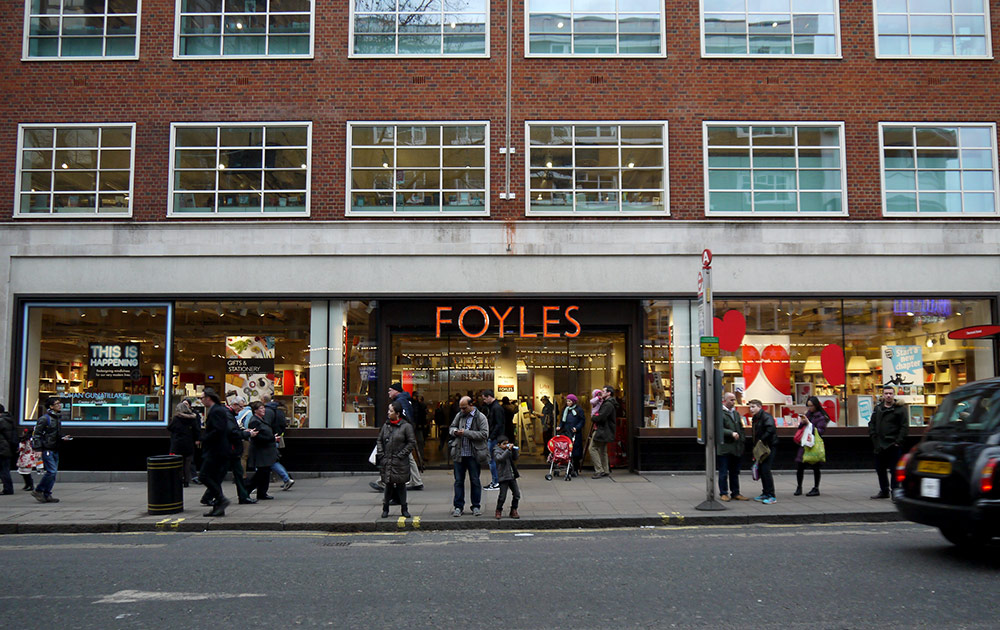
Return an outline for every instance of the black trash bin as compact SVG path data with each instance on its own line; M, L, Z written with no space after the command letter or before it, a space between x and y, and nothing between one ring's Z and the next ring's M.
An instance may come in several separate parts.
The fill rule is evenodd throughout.
M182 483L183 457L179 455L161 455L147 457L147 482L148 514L153 515L171 514L183 511L183 487Z

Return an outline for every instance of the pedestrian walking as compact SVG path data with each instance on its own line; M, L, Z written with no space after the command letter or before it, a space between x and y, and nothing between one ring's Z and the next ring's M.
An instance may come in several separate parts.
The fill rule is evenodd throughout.
M502 403L496 399L492 389L484 389L481 394L481 398L485 406L484 414L488 422L488 432L487 445L488 451L492 454L498 442L498 437L505 432L506 412ZM491 456L489 463L491 482L485 489L493 491L500 488L497 467Z
M17 448L16 432L12 418L3 405L0 405L0 482L2 482L2 495L14 495L13 482L10 475L11 468Z
M219 395L211 388L207 388L203 391L201 399L206 409L205 429L202 441L202 466L199 476L206 489L201 503L211 505L212 509L204 515L207 517L225 516L225 509L231 503L225 496L221 485L229 464L231 449L229 437L229 414L221 404Z
M381 480L384 486L382 518L387 518L389 514L389 505L394 497L401 506L401 516L409 518L406 485L410 478L410 453L416 446L415 430L412 424L404 420L402 403L396 399L389 403L386 422L382 425L376 445L376 460L379 464Z
M200 447L201 441L201 426L197 415L192 409L188 400L183 400L176 405L168 427L170 434L170 453L183 456L182 479L183 487L189 487L193 473L193 458L196 447Z
M265 394L260 398L265 407L265 421L271 426L278 449L278 458L271 467L271 471L282 481L282 491L290 490L295 481L290 476L282 462L280 461L284 444L284 434L288 425L287 415L281 402L273 401L269 395Z
M764 410L761 401L753 398L749 403L752 420L754 444L754 453L762 486L762 493L753 499L769 505L777 502L772 473L772 466L776 455L777 437L776 424L771 414ZM767 455L762 454L763 447L767 447Z
M70 435L63 434L61 428L61 416L63 405L61 399L54 397L49 397L46 402L46 410L36 423L32 437L33 442L32 448L41 451L43 464L45 472L41 480L31 494L40 503L56 503L60 500L52 496L52 492L58 471L60 443L72 439Z
M723 397L722 421L723 429L722 435L717 447L718 480L720 493L720 500L725 501L736 500L745 501L750 500L740 493L740 474L741 462L745 447L745 438L743 430L743 426L738 413L735 409L736 394L727 391Z
M515 463L519 456L519 448L508 440L507 435L499 435L498 442L491 455L497 466L500 487L496 507L495 516L497 520L501 520L504 503L509 490L512 496L509 517L519 520L518 507L521 496L517 480L519 473Z
M592 419L592 426L593 436L590 453L595 472L592 478L596 479L610 476L610 468L607 451L608 443L613 442L615 438L616 428L617 402L614 397L615 387L608 385L602 390L597 390L597 394L601 399L598 412Z
M807 400L807 410L806 417L800 420L798 429L807 430L810 425L814 435L823 435L830 420L818 398L811 395ZM802 492L802 486L805 468L810 467L813 472L814 483L813 488L805 495L811 497L820 495L821 466L823 462L805 463L803 459L805 452L805 447L800 445L795 460L797 464L796 473L797 484L793 496L800 496Z
M473 406L472 397L466 396L460 399L459 406L460 410L451 423L449 430L451 437L451 455L453 462L455 480L452 517L460 517L464 513L465 499L465 491L464 486L466 474L470 477L471 503L473 516L478 516L482 513L480 508L482 488L480 477L481 466L490 458L487 443L489 424L485 415Z
M22 478L24 484L22 488L23 491L33 491L35 488L32 476L32 472L42 469L42 463L40 453L36 452L31 446L31 429L25 429L22 434L18 450L17 464L18 472Z
M250 450L248 465L255 470L247 491L256 490L256 501L274 499L268 493L270 478L271 468L278 458L278 451L273 430L270 424L265 420L266 410L264 403L255 400L250 406L252 416L247 425L249 430L257 432L250 438Z
M585 416L578 403L578 398L573 394L567 394L565 398L566 403L558 431L562 434L568 436L573 440L572 463L572 476L577 477L582 465L584 441L583 434L585 423Z
M908 418L906 408L895 401L895 388L891 385L884 385L881 403L876 406L871 415L869 425L869 435L873 443L875 466L880 491L869 498L874 499L890 498L890 489L895 490L898 484L894 474L894 468L900 457L903 444L908 436Z

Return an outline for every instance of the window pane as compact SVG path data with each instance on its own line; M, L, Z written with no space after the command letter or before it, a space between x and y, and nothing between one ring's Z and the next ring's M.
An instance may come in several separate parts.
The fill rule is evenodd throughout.
M923 191L932 190L961 190L961 171L920 171L917 178L918 184L918 189Z
M842 192L825 192L821 193L813 192L803 192L799 194L800 199L801 209L804 212L825 212L838 213L842 212Z
M826 170L808 171L804 170L799 173L799 186L801 189L824 190L838 190L842 189L841 172L838 170Z
M886 171L885 184L887 190L916 190L916 180L915 171Z
M996 206L995 195L992 193L967 193L963 195L964 203L964 211L968 213L996 213Z
M910 193L906 194L900 193L894 193L886 196L886 209L887 213L900 212L916 212L916 193Z
M709 151L708 167L750 167L750 155L749 150L729 149L713 149Z
M715 212L750 212L752 208L751 193L719 192L709 192L709 210Z
M919 212L945 212L960 213L962 210L962 195L959 193L920 193L918 196Z
M984 191L982 190L994 191L994 180L992 171L964 171L962 174L962 189L974 191L977 190Z

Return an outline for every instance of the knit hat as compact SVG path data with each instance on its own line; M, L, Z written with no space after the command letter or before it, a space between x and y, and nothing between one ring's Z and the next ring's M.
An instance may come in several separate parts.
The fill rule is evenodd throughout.
M576 403L578 402L578 398L573 394L569 394L565 397L567 401L573 401L571 402Z
M395 382L390 385L389 388L390 389L394 390L401 393L405 391L401 383L399 382Z

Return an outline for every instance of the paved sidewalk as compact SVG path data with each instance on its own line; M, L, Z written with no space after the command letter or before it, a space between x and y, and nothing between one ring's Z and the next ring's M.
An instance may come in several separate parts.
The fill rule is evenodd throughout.
M400 519L398 506L392 506L389 519L381 519L381 496L370 489L369 482L378 478L374 475L324 476L296 475L295 487L286 492L272 484L274 500L238 506L231 481L224 488L233 503L222 518L204 518L207 509L198 503L204 486L194 485L184 491L184 512L167 516L151 516L146 513L147 491L143 473L106 475L130 480L70 481L89 477L86 473L61 473L53 494L61 500L59 504L40 504L16 484L14 496L0 496L0 533L149 531L159 529L186 531L219 530L299 530L347 532L396 530L400 528L441 529L531 529L828 522L891 521L901 520L891 501L868 499L878 489L874 472L830 472L823 475L821 497L793 496L794 472L775 473L778 502L768 506L754 501L725 503L725 511L707 512L694 509L705 497L704 474L682 473L615 474L612 478L590 480L590 473L567 482L559 478L546 482L543 470L524 470L519 481L522 493L519 520L493 518L498 492L483 490L482 517L473 517L468 503L463 517L451 518L453 479L451 471L435 470L424 472L425 490L408 492L410 519ZM759 494L760 485L747 474L742 477L742 492L750 498Z

